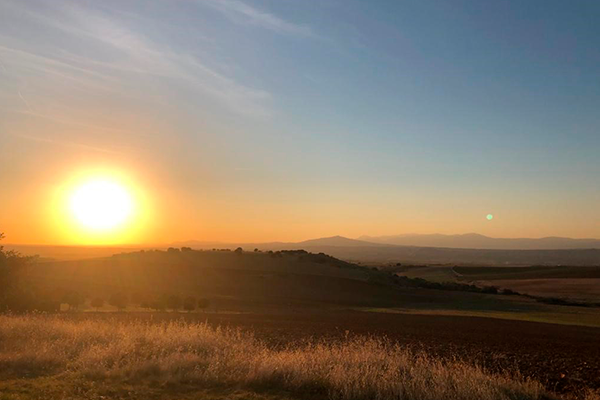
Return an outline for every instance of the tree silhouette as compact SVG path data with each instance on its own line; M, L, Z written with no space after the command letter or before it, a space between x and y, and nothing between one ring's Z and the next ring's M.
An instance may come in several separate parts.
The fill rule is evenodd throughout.
M176 311L180 309L182 305L182 301L180 297L181 296L175 295L170 295L167 300L167 304L168 308L174 311Z
M149 304L149 308L150 308L156 311L164 311L166 307L165 302L161 299L156 299L158 300L151 301Z
M32 296L31 289L20 283L19 278L23 273L26 268L36 257L24 256L14 250L6 251L3 246L0 246L0 311L8 309L15 311L25 311L35 306L35 302ZM0 232L0 240L5 238L4 233Z
M70 290L63 295L62 302L68 304L69 306L69 310L75 310L79 308L79 306L83 304L85 300L84 296L77 292L73 290Z
M93 307L98 311L98 309L104 305L104 300L101 298L97 297L93 299L92 300L90 304Z
M193 311L196 307L196 302L197 304L196 298L192 296L189 296L184 300L183 305L184 310L188 311L189 312Z
M203 310L209 307L210 305L210 300L207 298L200 298L198 301L198 308L202 310Z
M112 294L109 299L109 304L114 307L115 307L120 311L124 310L127 306L128 302L127 296L123 293L122 292L118 292Z

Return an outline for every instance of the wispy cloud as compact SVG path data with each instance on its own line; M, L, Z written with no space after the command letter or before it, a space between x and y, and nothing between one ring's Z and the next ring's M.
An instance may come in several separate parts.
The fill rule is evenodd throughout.
M66 62L55 55L51 57L33 53L25 50L0 45L0 54L8 60L16 67L12 72L36 71L48 75L53 79L58 78L68 80L70 84L75 84L83 88L88 88L94 90L110 90L110 87L117 87L118 80L107 74L101 73L90 67L84 67ZM0 35L5 42L9 42L8 39ZM84 64L91 63L88 58ZM5 65L4 72L9 72Z
M117 134L124 134L145 137L150 136L146 133L135 132L130 130L117 128L109 126L82 122L78 120L60 115L36 112L30 109L25 111L21 110L10 110L4 110L10 112L17 114L20 114L36 118L40 118L55 123L66 126L76 127L98 131L107 132L111 132Z
M265 106L263 102L271 97L268 92L243 85L209 67L191 54L182 54L158 46L146 38L122 27L110 20L99 16L92 16L77 10L81 22L87 24L90 34L97 39L127 55L127 60L120 66L132 72L160 76L182 80L203 93L211 95L233 110L241 114L259 117L269 116L270 112Z
M85 144L71 141L59 140L52 138L36 136L21 134L12 134L12 136L25 140L43 143L70 147L74 147L92 151L110 154L123 154L123 153L112 149L94 146L92 146Z
M198 3L205 4L218 10L235 22L255 25L267 29L282 33L300 36L309 37L316 36L314 32L309 26L288 22L275 15L258 9L238 0L198 0Z
M20 98L26 106L29 111L33 112L33 110L30 105L28 101L25 99L20 90L18 90L18 94Z
M30 70L36 70L68 80L90 90L117 91L126 92L131 85L132 75L136 80L165 78L181 82L186 89L195 91L198 98L209 98L238 114L260 118L268 117L271 113L269 105L270 93L244 84L209 66L206 59L200 59L191 51L177 51L166 43L154 41L147 36L128 26L113 16L90 7L83 8L76 3L59 2L55 9L56 15L46 15L24 4L9 2L0 6L8 9L24 11L20 14L48 28L57 30L79 41L83 40L90 41L91 47L121 55L110 59L90 57L88 52L71 52L67 46L53 53L22 49L18 45L19 41L3 40L4 46L0 46L0 55L10 56L12 65L25 65Z

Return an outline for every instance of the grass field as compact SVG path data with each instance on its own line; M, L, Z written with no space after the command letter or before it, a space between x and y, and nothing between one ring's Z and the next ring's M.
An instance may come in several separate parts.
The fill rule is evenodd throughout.
M472 282L483 285L493 285L514 290L519 292L537 296L556 297L586 302L600 302L600 268L596 267L531 267L517 268L495 267L454 267L453 271L457 274L459 280Z
M600 278L558 278L556 279L514 279L486 281L480 281L488 284L492 284L504 288L508 288L519 292L537 296L566 298L584 302L600 302Z
M172 398L257 398L345 398L323 387L316 392L275 382L261 386L245 380L206 384L196 378L190 378L186 369L180 370L184 377L178 380L172 377L170 356L176 344L180 345L178 352L186 353L196 345L194 340L202 338L202 343L220 343L227 349L226 342L251 343L246 352L261 351L264 357L277 357L289 350L311 350L318 343L326 353L338 349L341 345L378 343L382 345L378 358L385 359L390 356L389 349L402 349L413 355L428 354L424 359L447 366L456 363L472 367L489 375L499 374L519 380L528 379L539 382L546 391L558 393L568 399L592 399L591 391L600 389L600 329L564 325L453 315L421 315L396 313L308 310L297 312L281 309L264 313L181 313L89 312L63 313L53 316L15 317L0 317L0 392L8 396L3 399L99 398ZM148 356L167 369L152 367L149 376L140 375L130 363ZM80 357L94 347L98 352L93 360L82 363ZM375 362L373 369L388 367ZM344 363L337 359L330 359L332 363ZM360 361L366 369L370 365Z
M106 258L36 264L24 272L23 281L46 298L57 298L75 288L86 300L71 310L50 316L0 318L0 399L58 398L201 399L394 398L435 398L441 394L448 398L500 398L529 399L530 393L499 391L474 395L456 381L450 385L461 392L451 392L441 386L430 392L409 392L410 383L388 373L392 361L402 357L412 371L422 364L428 369L453 368L510 385L542 385L539 394L552 393L576 399L593 398L590 391L600 390L600 308L544 304L528 297L405 286L389 272L351 264L320 254L301 252L262 253L252 252L195 251L178 253L138 252ZM492 280L523 271L474 269L466 271L441 266L409 268L406 272L416 277L424 273L430 281L454 280L460 282L485 275ZM184 298L191 295L210 298L210 307L195 312L151 311L142 305L143 299L174 295ZM218 345L205 354L228 354L226 358L199 359L197 343L182 339L176 352L171 341L186 335ZM107 300L117 292L125 293L129 302L122 313L107 301L98 308L90 306L96 296ZM207 374L213 364L234 369L226 373L232 380L222 380ZM293 364L290 354L296 354L299 360L320 357L325 364ZM373 387L353 387L362 375L369 376ZM376 354L367 360L358 357L358 346ZM357 361L351 364L328 356L337 352ZM353 380L347 384L327 372L335 370ZM548 273L548 270L524 269L528 273ZM243 353L237 343L245 345L247 358L239 358ZM98 352L93 360L87 348Z
M552 307L542 311L537 311L523 312L516 310L477 310L473 308L466 308L456 307L444 309L414 308L363 308L357 309L368 312L391 313L398 313L418 315L458 316L479 317L508 320L536 322L600 328L600 313L597 309L592 309L568 307Z
M522 267L493 267L457 266L453 267L447 266L412 266L410 267L400 267L398 274L412 278L420 278L435 282L452 282L473 283L480 286L496 286L535 296L564 298L577 301L590 302L600 302L600 267L550 267L544 266Z
M489 374L480 368L459 361L443 362L377 337L354 337L336 341L307 341L289 344L281 348L271 348L250 334L235 330L214 328L202 323L170 322L151 324L142 322L99 319L73 321L54 316L1 316L0 321L0 368L2 399L47 398L171 398L182 390L186 393L181 398L207 398L206 391L213 390L214 398L263 398L402 399L549 399L554 397L538 383L515 376Z

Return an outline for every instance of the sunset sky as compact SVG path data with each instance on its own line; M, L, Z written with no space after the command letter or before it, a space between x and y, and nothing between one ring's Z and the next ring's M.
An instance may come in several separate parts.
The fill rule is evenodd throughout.
M349 237L411 233L479 233L497 237L600 236L600 1L518 1L194 0L46 0L0 0L0 232L6 233L8 243L65 244L162 243L191 239L214 241L293 241L340 234ZM111 232L86 232L74 214L73 199L85 184L101 180L125 189L134 208L127 223ZM83 194L84 203L96 194Z

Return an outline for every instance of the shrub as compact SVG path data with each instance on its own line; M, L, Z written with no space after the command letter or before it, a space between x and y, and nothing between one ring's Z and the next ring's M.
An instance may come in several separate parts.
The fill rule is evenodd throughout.
M498 294L498 288L494 286L484 286L482 289L482 293L489 294Z

